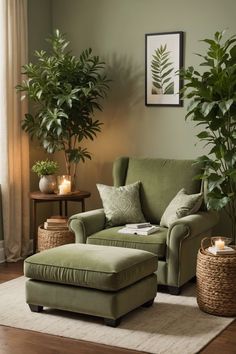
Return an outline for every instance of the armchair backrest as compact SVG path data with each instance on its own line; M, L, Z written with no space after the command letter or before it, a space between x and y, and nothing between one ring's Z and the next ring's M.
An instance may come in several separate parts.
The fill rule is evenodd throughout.
M170 159L146 158L120 157L113 163L113 177L114 185L117 186L126 185L137 181L141 181L140 196L141 204L144 215L147 220L153 223L159 223L162 215L164 212L167 206L180 189L185 188L188 194L199 193L201 188L201 181L192 179L201 172L199 168L193 164L193 160L178 160Z

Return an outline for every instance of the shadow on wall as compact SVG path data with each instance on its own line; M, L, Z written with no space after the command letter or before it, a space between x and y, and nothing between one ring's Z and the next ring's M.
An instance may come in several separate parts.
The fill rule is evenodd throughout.
M212 235L213 236L217 236L221 237L222 236L231 238L231 224L230 219L227 214L224 210L220 210L219 212L220 218L219 222L215 227L213 230Z
M106 72L109 79L111 80L110 85L110 90L108 94L108 102L106 105L106 116L109 116L108 125L113 124L115 119L116 121L122 117L129 118L129 113L133 110L144 100L143 91L144 73L142 68L138 65L133 62L132 58L128 58L126 55L122 55L118 56L116 52L104 59L107 68Z
M109 85L110 89L108 92L107 99L101 102L104 108L102 112L96 112L96 119L100 120L104 123L101 133L95 141L90 141L86 140L83 147L87 147L92 154L92 160L80 165L79 168L78 182L81 190L89 190L92 196L86 202L86 210L94 209L101 206L101 201L96 187L96 183L112 185L112 169L113 161L119 156L136 154L137 149L136 144L137 139L135 137L138 131L137 119L139 119L141 112L141 102L143 106L144 98L143 93L144 73L141 67L135 63L132 59L125 55L120 55L115 53L103 58L106 64L106 72L107 76L111 81ZM70 213L79 211L71 208Z
M87 161L86 164L80 164L80 172L78 178L78 182L80 190L89 190L91 193L91 197L86 200L86 210L90 210L103 207L102 205L96 185L98 183L109 185L113 185L112 176L112 167L113 161L109 162L103 161L94 157L93 161ZM73 215L73 212L79 212L74 209L68 209Z
M79 184L81 189L89 190L92 194L86 204L86 209L93 209L97 207L101 207L101 203L98 192L96 187L96 183L112 185L112 169L113 161L119 156L134 154L136 153L136 139L130 139L136 135L137 118L140 114L140 102L143 102L143 72L139 66L133 62L132 58L114 53L102 59L106 62L106 71L107 77L111 80L109 89L107 99L100 103L104 106L103 112L96 112L96 118L100 120L104 123L101 133L95 141L85 141L85 145L92 154L92 161L86 161L86 164L81 164L79 174Z

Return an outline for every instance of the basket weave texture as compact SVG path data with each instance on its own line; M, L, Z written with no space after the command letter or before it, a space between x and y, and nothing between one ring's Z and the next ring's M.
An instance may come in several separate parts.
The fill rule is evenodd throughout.
M38 247L37 247L39 252L47 249L52 248L66 244L75 242L75 237L74 233L68 230L48 230L43 228L43 224L38 227Z
M204 246L204 238L200 250L198 251L196 276L197 278L197 301L199 308L203 311L214 315L225 316L236 316L236 254L226 255L218 255L216 256L209 253Z

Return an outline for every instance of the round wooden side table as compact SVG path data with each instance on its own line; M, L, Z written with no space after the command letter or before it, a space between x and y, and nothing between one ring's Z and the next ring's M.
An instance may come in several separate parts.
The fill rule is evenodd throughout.
M38 241L37 238L38 235L37 230L37 222L36 218L37 214L37 204L39 203L52 202L58 202L59 204L59 215L63 216L68 216L68 212L67 203L69 201L76 202L80 202L81 204L81 209L83 213L85 210L85 199L90 197L91 193L87 191L78 191L67 194L62 195L51 193L53 194L46 194L40 192L40 191L30 192L30 200L32 200L33 207L32 210L33 235L34 240L33 244L33 251L35 254L36 250ZM63 203L64 205L64 211L63 208Z

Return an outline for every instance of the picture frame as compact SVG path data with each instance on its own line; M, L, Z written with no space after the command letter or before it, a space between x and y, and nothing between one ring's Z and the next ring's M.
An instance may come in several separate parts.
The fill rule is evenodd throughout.
M177 32L149 33L145 35L145 106L183 106L183 101L180 95L180 91L183 85L183 82L179 76L179 71L183 66L183 34L182 30Z

